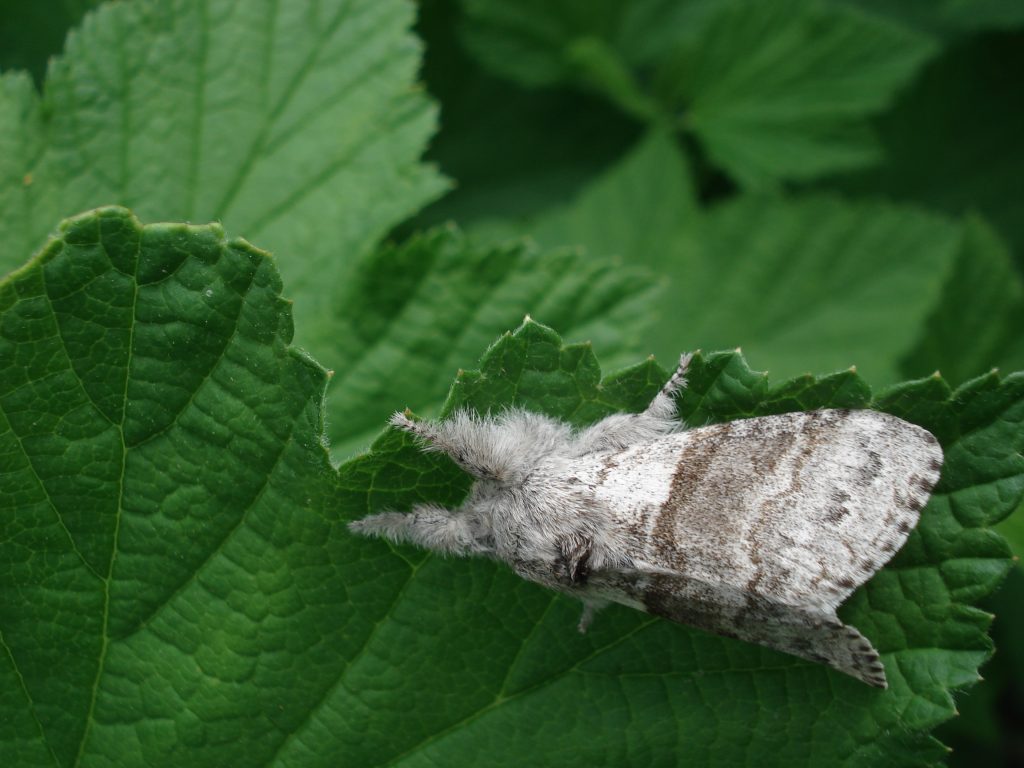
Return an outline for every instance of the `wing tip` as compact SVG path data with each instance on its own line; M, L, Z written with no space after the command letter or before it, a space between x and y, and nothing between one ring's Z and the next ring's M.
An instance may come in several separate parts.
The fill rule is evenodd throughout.
M888 687L885 669L878 652L867 638L854 627L840 623L833 628L843 634L829 643L829 649L833 652L829 663L836 669L873 687L884 689Z

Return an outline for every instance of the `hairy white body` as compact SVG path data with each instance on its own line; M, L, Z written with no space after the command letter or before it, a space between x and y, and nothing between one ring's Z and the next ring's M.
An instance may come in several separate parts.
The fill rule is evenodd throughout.
M929 432L892 416L871 411L829 410L761 417L685 431L676 419L673 395L683 384L688 357L643 413L611 416L580 432L557 420L520 410L480 418L462 412L438 423L414 422L397 413L391 423L424 439L427 449L444 451L477 479L466 502L456 511L422 504L409 513L381 513L350 524L353 531L413 543L448 554L479 554L505 561L523 577L581 598L586 606L579 628L585 631L595 608L611 600L714 632L754 642L828 664L878 687L886 681L876 650L858 631L839 622L835 609L902 546L939 475L943 453Z

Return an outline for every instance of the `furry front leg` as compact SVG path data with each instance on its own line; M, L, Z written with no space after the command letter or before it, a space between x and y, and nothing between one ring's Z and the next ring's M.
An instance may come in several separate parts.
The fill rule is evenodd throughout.
M598 598L590 598L592 599L583 598L583 610L578 625L578 631L582 634L586 634L590 626L597 611L605 607L609 601Z
M361 535L381 537L396 543L410 543L442 553L464 555L481 550L474 540L467 517L442 507L419 505L410 513L385 512L348 523L350 531Z
M676 370L645 410L644 415L659 419L667 419L675 421L677 417L677 412L675 404L675 395L686 387L686 374L693 355L692 353L686 353L681 356Z
M675 394L686 386L686 374L692 355L687 353L681 357L676 371L642 413L626 414L617 414L607 417L579 434L574 443L574 453L579 456L607 450L619 450L675 432L683 426L677 419L675 403Z

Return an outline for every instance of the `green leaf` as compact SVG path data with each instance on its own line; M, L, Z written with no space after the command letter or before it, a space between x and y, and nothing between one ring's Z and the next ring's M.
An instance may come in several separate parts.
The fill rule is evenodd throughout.
M328 398L329 432L334 458L342 458L369 445L393 411L409 406L422 413L435 412L443 402L450 372L473 364L490 341L531 313L615 353L617 363L633 359L646 340L648 306L658 295L649 274L611 260L590 258L578 248L544 252L522 241L493 246L475 244L450 227L414 237L402 245L384 247L361 266L337 298L350 315L339 321L334 351L340 367L334 374Z
M757 186L783 179L804 179L871 164L880 158L866 119L884 109L936 49L929 36L843 5L812 0L793 0L768 4L750 0L686 3L645 0L629 3L586 3L575 0L507 4L494 0L465 0L467 45L482 63L498 73L532 86L569 82L603 93L627 112L647 120L671 122L695 134L712 160L745 186Z
M961 381L980 374L997 365L1009 370L1024 368L1024 338L1020 335L1024 324L1024 279L1014 267L1008 251L996 233L982 220L975 217L968 221L953 269L946 282L940 299L915 345L902 361L901 368L906 376L921 376L940 368L948 380Z
M698 251L690 263L699 265L680 286L689 301L680 300L671 323L706 348L741 344L755 360L771 361L772 374L783 377L801 374L809 369L836 370L853 361L870 381L889 384L899 378L899 365L937 301L959 244L959 228L948 220L911 208L879 203L850 203L826 196L790 200L747 197L724 205L710 213L699 234Z
M687 271L682 263L690 231L700 215L687 162L671 137L661 130L649 131L621 161L584 188L575 201L532 218L481 220L470 231L481 240L496 242L525 234L547 247L578 244L594 255L614 255L629 264L644 265L660 278L663 289L655 299L647 303L643 311L650 320L642 349L671 359L680 352L679 344L685 340L684 329L666 323L669 314L679 303L678 287L665 278Z
M672 138L659 130L652 130L618 164L585 189L572 204L547 214L530 227L530 233L542 243L575 243L584 245L597 253L610 253L647 265L661 273L671 272L679 257L680 243L700 215L689 165ZM666 299L673 303L678 299L671 296Z
M67 221L38 256L0 284L0 591L0 682L5 763L13 765L265 764L324 694L374 621L355 609L367 587L338 547L348 540L330 506L335 480L322 441L322 395L327 375L318 365L288 346L292 337L291 308L280 296L281 283L268 255L239 240L226 241L220 226L151 225L144 228L124 209L106 208ZM377 576L387 584L387 563Z
M435 124L435 107L413 86L421 51L409 31L415 9L409 0L357 0L329 3L300 0L288 3L172 0L159 3L113 2L88 15L81 28L69 36L65 53L51 65L41 99L23 75L5 75L0 82L0 209L0 238L8 247L0 272L14 267L41 242L61 215L105 203L125 204L149 220L221 220L230 229L285 255L279 263L296 307L300 341L330 360L331 318L337 308L331 291L388 230L440 193L444 186L436 172L418 161Z
M809 179L827 172L864 166L880 157L865 120L889 105L898 89L905 85L935 50L928 38L891 23L836 6L798 0L783 3L736 2L724 4L701 31L659 75L667 102L682 110L683 124L703 141L710 158L746 187L761 185L780 178Z
M680 3L675 0L638 0L628 3L610 0L525 0L512 4L489 0L461 0L467 20L461 31L468 49L490 70L531 87L583 80L598 89L615 90L614 83L627 66L639 66L654 61L673 47L681 33L704 13L707 2ZM580 45L604 48L603 66L591 69L573 49ZM614 56L620 57L621 65L609 61Z
M178 765L587 764L647 765L673 762L683 753L699 764L914 765L939 762L944 751L925 731L953 713L949 690L969 683L991 648L985 634L988 616L970 605L993 587L1009 563L1006 543L988 529L1024 495L1024 375L979 378L952 393L938 377L903 385L873 401L866 383L851 371L772 385L733 352L698 356L680 408L691 424L823 406L880 407L930 428L943 443L948 461L937 493L904 551L844 609L883 651L892 687L883 694L819 666L618 608L604 612L586 637L574 631L579 606L516 578L504 566L481 560L452 561L348 535L342 523L367 513L427 500L456 505L469 481L442 455L424 453L394 430L384 433L370 453L331 470L323 443L324 370L290 347L292 318L271 259L242 240L226 241L219 226L142 225L123 209L104 209L69 220L33 261L0 283L0 734L12 765ZM518 404L583 425L614 411L641 409L667 375L652 359L604 378L589 344L565 345L552 330L529 321L492 345L476 370L459 375L444 409ZM424 237L456 242L448 232Z
M1024 67L1024 33L1018 32L984 35L952 47L923 71L921 78L899 100L893 109L878 119L876 128L884 151L884 162L861 173L829 180L829 185L856 194L917 202L951 213L982 212L1011 243L1018 266L1024 268L1024 218L1020 214L1021 169L1024 165L1024 111L1021 107L1019 73Z
M835 370L855 363L871 382L891 383L899 378L901 363L918 341L949 277L961 239L961 229L952 222L910 207L876 203L850 203L825 195L788 198L754 195L740 196L705 213L696 206L686 161L672 141L655 131L568 207L526 223L494 222L473 230L492 238L517 232L534 236L544 246L578 242L596 254L616 254L628 263L645 265L668 281L662 300L646 309L654 318L647 348L667 360L687 348L743 347L750 356L781 378L814 370ZM969 305L980 314L992 308L981 300ZM979 348L979 360L999 350ZM990 358L983 370L997 361Z

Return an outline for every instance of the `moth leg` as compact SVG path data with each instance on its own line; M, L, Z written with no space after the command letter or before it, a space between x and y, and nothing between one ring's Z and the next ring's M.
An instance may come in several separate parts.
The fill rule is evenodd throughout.
M466 555L475 552L485 551L484 547L475 540L467 515L433 505L416 505L411 513L385 512L351 522L348 527L352 532L362 535L384 538L395 543L410 543L446 554Z
M593 542L586 538L576 537L567 537L557 543L559 555L556 561L556 579L583 591L590 576ZM586 633L597 610L607 605L608 601L602 598L590 596L581 596L584 605L582 614L577 627L581 635Z
M659 419L666 419L675 420L677 416L675 394L686 387L686 374L693 355L692 353L686 353L681 356L676 370L647 407L644 414Z
M686 382L685 375L693 354L686 354L681 357L676 371L643 412L635 414L616 414L605 418L580 433L576 438L573 447L575 456L608 450L619 450L669 434L679 429L674 397L675 393L684 387Z
M586 634L590 626L597 611L605 607L609 601L598 598L583 598L583 610L578 625L578 631L582 634Z

